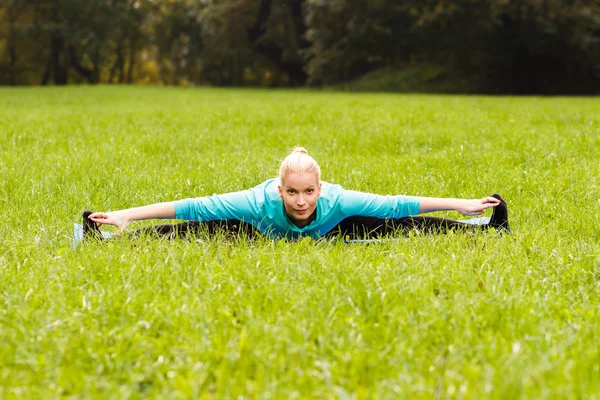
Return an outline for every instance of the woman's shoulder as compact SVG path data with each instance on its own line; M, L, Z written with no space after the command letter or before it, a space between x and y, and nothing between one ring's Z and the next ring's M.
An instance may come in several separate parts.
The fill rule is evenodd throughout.
M271 178L264 181L253 188L254 189L271 189L271 191L274 187L276 190L279 184L279 178Z
M341 192L343 189L341 185L324 181L321 181L322 187L321 185L321 189L322 191L333 192Z
M330 201L334 201L338 199L342 196L344 190L341 185L322 181L320 199Z
M264 202L270 202L279 199L279 194L278 190L279 182L279 178L273 178L265 181L250 189L249 191L252 192L253 196L261 198Z

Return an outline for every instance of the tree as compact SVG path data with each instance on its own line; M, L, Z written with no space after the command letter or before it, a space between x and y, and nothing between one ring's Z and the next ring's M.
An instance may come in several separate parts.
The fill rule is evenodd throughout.
M306 34L311 46L306 53L308 60L307 69L313 83L324 84L343 82L361 75L375 68L392 65L400 65L409 61L417 49L416 38L412 31L413 19L410 13L414 1L394 2L382 0L309 0L306 4L306 12L305 17L308 30Z
M325 85L346 82L378 68L397 69L424 64L442 66L448 79L464 82L474 91L490 93L592 93L600 91L600 0L203 0L0 0L0 84L134 83L139 81L169 84L205 83L226 86L258 85L269 86Z
M6 78L10 85L15 85L17 82L18 66L18 54L17 50L20 33L17 24L18 21L25 8L25 2L18 0L8 0L6 5L0 9L0 20L4 20L7 22L5 31L0 31L0 38L5 37L5 54L3 58L7 62L0 64L3 71L6 71Z
M303 17L302 0L290 0L286 2L267 0L261 0L259 10L255 22L248 34L254 50L263 56L282 73L286 76L287 83L294 86L304 84L307 78L304 66L303 53L308 47L309 43L305 38L306 28Z

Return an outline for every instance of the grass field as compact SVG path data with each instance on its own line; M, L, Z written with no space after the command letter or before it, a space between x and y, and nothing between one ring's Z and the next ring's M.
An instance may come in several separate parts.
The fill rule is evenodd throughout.
M351 94L325 92L102 87L0 89L0 398L451 398L600 398L600 98L537 98ZM508 200L513 235L503 236L492 233L422 236L378 244L345 244L341 241L241 241L205 237L171 242L146 239L72 245L72 229L84 209L109 210L244 189L275 176L280 160L296 145L304 145L321 164L323 179L352 189L387 194L479 198L498 191ZM460 217L455 213L435 213L439 216Z

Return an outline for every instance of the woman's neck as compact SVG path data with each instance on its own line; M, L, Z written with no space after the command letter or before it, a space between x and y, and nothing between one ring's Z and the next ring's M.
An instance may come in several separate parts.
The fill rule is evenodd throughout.
M295 226L299 228L303 228L309 225L310 223L316 219L316 208L315 210L307 219L303 220L297 220L292 217L286 213L286 214L288 218Z

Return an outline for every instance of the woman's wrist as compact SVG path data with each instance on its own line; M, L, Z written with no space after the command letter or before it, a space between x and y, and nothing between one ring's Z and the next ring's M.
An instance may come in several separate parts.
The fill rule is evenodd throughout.
M452 210L457 211L463 207L465 200L452 198L436 198L422 197L420 205L420 212L422 213L438 211Z
M131 210L121 210L116 212L117 216L121 221L120 226L123 229L127 227L134 219L134 218L129 211Z

